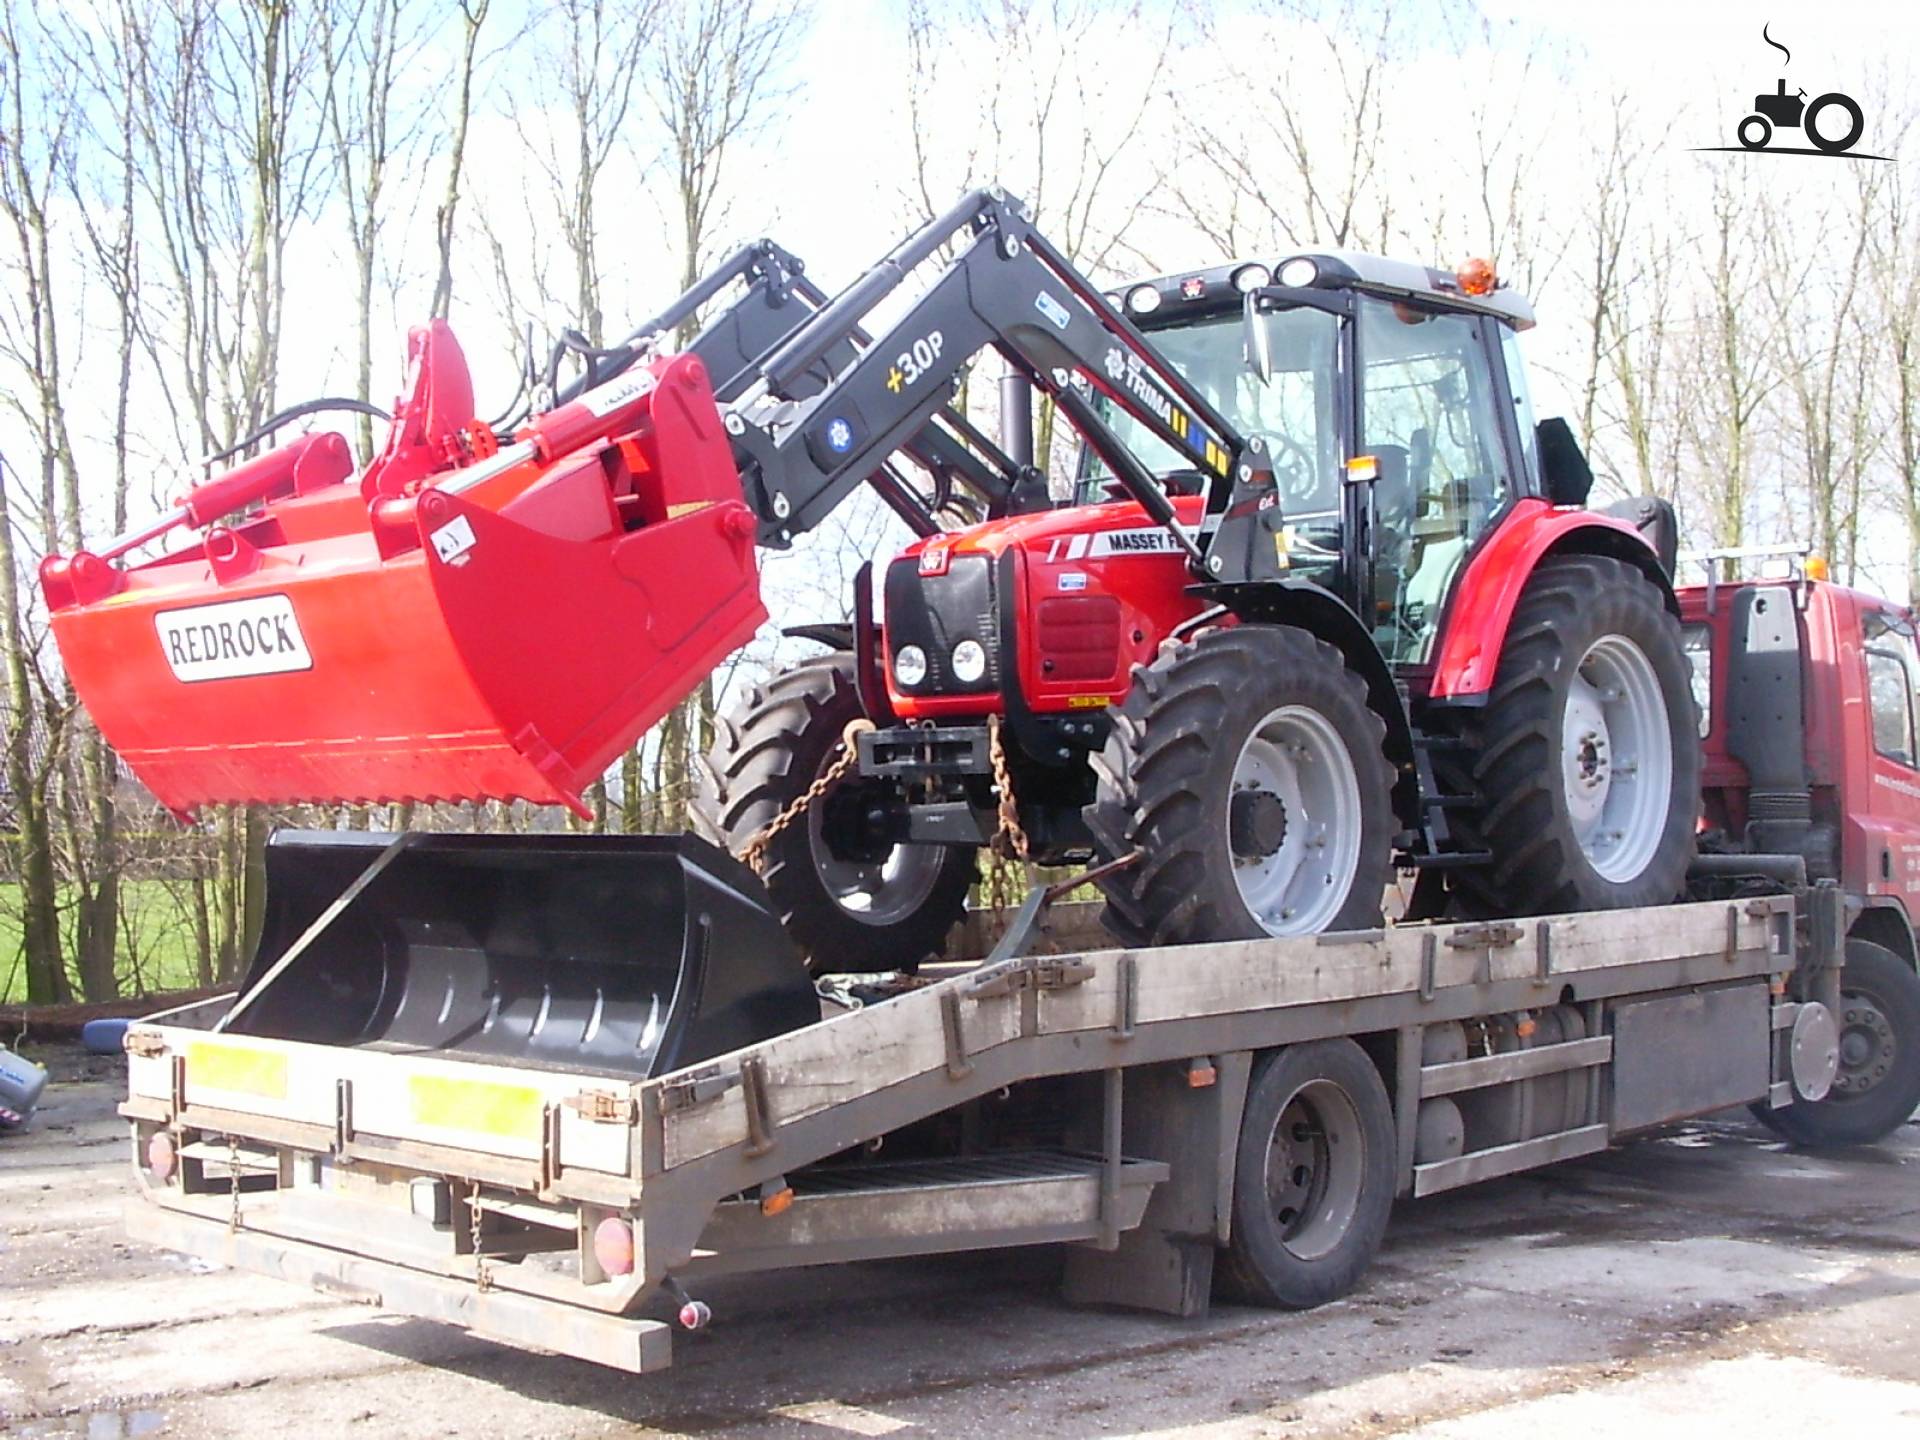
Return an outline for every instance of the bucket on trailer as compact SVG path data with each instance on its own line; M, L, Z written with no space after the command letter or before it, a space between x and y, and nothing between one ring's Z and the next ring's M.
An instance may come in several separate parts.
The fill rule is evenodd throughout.
M66 671L104 737L164 804L182 814L211 803L345 803L520 798L583 810L581 791L766 619L757 584L754 525L703 365L691 354L657 358L533 421L503 450L484 427L446 419L446 405L469 395L458 350L441 327L416 338L414 397L398 414L386 453L354 484L338 436L307 437L202 485L159 523L92 553L48 557L40 575ZM173 525L203 524L248 503L264 507L231 529L215 523L195 545L126 570L114 558Z
M230 1021L231 1033L644 1077L669 1071L810 1024L820 1017L818 997L757 880L731 856L690 836L418 834L360 889L305 948ZM243 1001L305 932L375 863L395 837L361 832L278 832L268 845L264 930L242 991Z

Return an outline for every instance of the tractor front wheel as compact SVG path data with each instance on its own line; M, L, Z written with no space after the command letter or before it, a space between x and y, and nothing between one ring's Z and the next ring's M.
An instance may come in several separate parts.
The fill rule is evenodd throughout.
M1467 908L1502 914L1573 912L1665 904L1681 893L1694 849L1701 761L1688 666L1679 627L1655 585L1633 566L1604 557L1566 556L1543 560L1529 579L1513 615L1488 701L1464 727L1470 771L1447 786L1479 796L1478 808L1460 818L1460 839L1492 852L1487 867L1456 873Z
M1393 771L1384 753L1385 723L1368 705L1366 685L1333 647L1292 626L1244 624L1205 633L1136 670L1129 695L1113 713L1112 735L1095 762L1096 798L1085 814L1104 860L1139 852L1139 859L1103 879L1106 927L1126 943L1155 946L1377 926L1391 863Z
M814 974L914 970L924 958L939 951L962 914L976 871L976 851L967 847L877 842L862 833L862 787L875 784L850 775L772 838L766 850L763 878L777 913ZM737 710L721 717L712 751L700 761L690 817L694 832L737 855L836 759L846 725L863 714L854 683L852 656L839 652L806 660L754 687Z

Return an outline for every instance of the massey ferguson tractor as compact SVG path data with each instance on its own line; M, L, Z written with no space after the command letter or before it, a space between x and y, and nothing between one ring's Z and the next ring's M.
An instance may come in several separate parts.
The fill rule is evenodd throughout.
M1695 845L1701 763L1661 512L1627 518L1583 509L1591 476L1563 421L1534 421L1516 342L1533 314L1482 262L1453 273L1358 254L1308 253L1151 279L1110 298L1075 269L1003 192L981 190L929 223L831 301L770 242L747 247L621 346L595 350L571 336L581 373L562 386L557 352L537 413L517 428L479 423L459 346L441 323L414 332L408 386L383 451L359 474L337 434L308 435L205 482L156 525L45 565L42 579L68 672L106 737L164 804L183 814L208 804L519 798L580 808L584 787L763 623L756 547L785 546L869 483L920 536L885 568L879 613L863 571L852 626L811 629L831 650L770 678L725 719L696 803L699 830L738 854L754 849L775 910L816 971L909 968L938 948L963 909L980 848L998 840L1033 862L1093 865L1115 935L1136 945L1371 927L1395 868L1416 871L1416 914L1563 912L1665 903L1680 894ZM1003 444L981 433L951 404L960 378L989 349L1012 371ZM1057 500L1030 450L1033 389L1082 440L1070 496ZM718 859L678 843L631 859L707 873ZM117 563L174 525L205 533L155 561ZM911 273L928 283L879 334L869 318ZM706 326L683 353L661 337L706 306ZM677 983L677 970L633 989L641 1007ZM518 870L558 860L536 840Z

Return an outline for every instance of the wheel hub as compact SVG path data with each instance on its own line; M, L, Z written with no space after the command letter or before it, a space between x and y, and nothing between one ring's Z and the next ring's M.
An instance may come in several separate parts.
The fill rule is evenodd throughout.
M1832 1089L1840 1094L1859 1095L1871 1089L1887 1076L1894 1062L1897 1047L1891 1023L1871 998L1857 993L1843 995L1838 1071Z
M1665 832L1671 800L1673 738L1661 682L1645 651L1629 637L1615 634L1603 636L1588 648L1569 679L1562 724L1563 792L1569 826L1586 859L1603 878L1620 884L1635 880L1653 860Z
M1313 1260L1331 1251L1346 1234L1358 1208L1365 1175L1366 1144L1353 1098L1328 1080L1315 1080L1304 1086L1284 1105L1269 1139L1264 1178L1270 1209L1280 1227L1282 1242L1297 1259Z
M853 920L882 928L904 921L923 905L939 880L945 851L933 844L894 843L885 838L860 787L855 784L828 798L828 803L810 806L805 816L809 848L820 883L841 911Z
M1236 858L1242 860L1261 860L1276 854L1285 841L1288 827L1286 803L1270 789L1247 788L1236 791L1231 798L1229 812L1230 845Z
M1361 843L1362 811L1357 773L1345 740L1321 711L1301 704L1276 708L1252 728L1235 763L1223 821L1240 897L1254 922L1272 935L1311 934L1327 929L1343 908L1353 883Z

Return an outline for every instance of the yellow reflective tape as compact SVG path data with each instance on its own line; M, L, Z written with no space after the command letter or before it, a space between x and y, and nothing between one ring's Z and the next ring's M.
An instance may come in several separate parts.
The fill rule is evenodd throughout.
M421 1124L499 1136L538 1137L543 1109L542 1092L531 1087L426 1075L408 1077L412 1119Z
M189 1044L187 1056L187 1077L189 1085L274 1100L285 1100L288 1092L288 1062L284 1053L247 1047L196 1041Z

